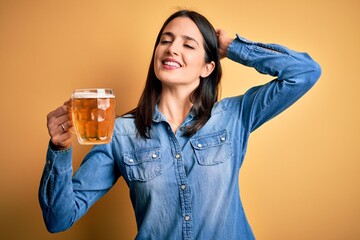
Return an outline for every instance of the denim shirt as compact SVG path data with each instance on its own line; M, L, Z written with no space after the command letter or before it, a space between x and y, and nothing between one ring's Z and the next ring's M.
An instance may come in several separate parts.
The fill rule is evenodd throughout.
M263 85L251 88L245 94L223 99L214 105L210 119L197 133L190 137L183 136L183 128L192 123L194 117L191 111L174 135L164 115L156 108L153 117L153 122L150 132L151 139L145 139L138 137L133 118L122 117L116 119L113 140L108 144L95 146L88 154L75 174L72 174L72 149L57 151L48 148L47 159L39 189L39 199L46 225L50 232L64 231L71 226L101 197L114 185L119 177L123 177L129 188L136 219L138 231L136 239L242 239L247 240L255 238L244 212L239 191L239 171L244 159L250 133L267 121L291 105L311 88L320 76L321 72L319 65L311 59L308 54L296 52L279 45L255 43L238 36L229 46L227 52L228 58L246 66L252 67L261 73L274 76L274 80Z

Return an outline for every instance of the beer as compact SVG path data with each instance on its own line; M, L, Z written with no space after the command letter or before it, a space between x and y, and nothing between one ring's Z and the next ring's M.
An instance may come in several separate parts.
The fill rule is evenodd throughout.
M72 97L72 115L76 133L79 143L87 145L92 144L105 144L110 142L113 134L115 114L115 96L112 89L80 89L74 91Z

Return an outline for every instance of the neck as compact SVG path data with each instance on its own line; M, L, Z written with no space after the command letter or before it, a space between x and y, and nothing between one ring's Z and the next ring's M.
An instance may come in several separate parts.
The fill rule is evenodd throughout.
M190 111L192 106L192 103L190 102L189 95L176 94L172 94L169 92L163 91L161 97L159 104L159 111L166 117L169 122L169 123L172 128L173 132L175 132L184 120Z

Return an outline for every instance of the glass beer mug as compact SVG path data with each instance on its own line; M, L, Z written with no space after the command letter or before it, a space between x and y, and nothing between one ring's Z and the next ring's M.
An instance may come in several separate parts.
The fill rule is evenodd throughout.
M72 118L75 128L77 138L80 144L86 145L105 144L110 142L112 138L114 128L115 112L115 97L113 89L104 89L76 89L72 94Z

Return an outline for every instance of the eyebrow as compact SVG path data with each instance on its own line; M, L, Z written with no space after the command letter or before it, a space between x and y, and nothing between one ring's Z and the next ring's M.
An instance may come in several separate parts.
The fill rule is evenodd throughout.
M193 41L199 46L200 46L197 40L189 36L185 35L182 35L184 36L180 36L184 39ZM173 38L176 36L171 32L164 32L163 31L162 36L166 35L171 37Z

